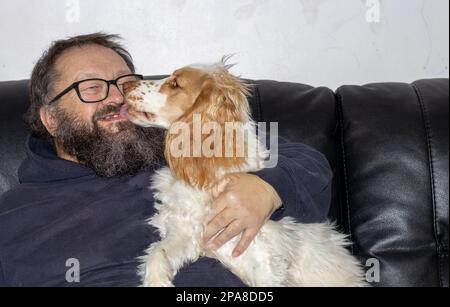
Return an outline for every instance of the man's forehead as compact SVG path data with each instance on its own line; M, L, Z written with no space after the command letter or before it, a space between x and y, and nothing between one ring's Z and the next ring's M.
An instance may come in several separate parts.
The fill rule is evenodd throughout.
M61 75L71 79L102 78L113 78L121 74L125 74L130 73L130 70L122 57L113 50L105 47L94 45L86 45L88 46L75 47L68 50L63 53L56 63L56 68Z
M93 71L91 72L87 71L82 71L78 73L75 74L74 79L79 80L94 78L107 79L115 79L123 75L129 74L131 73L129 69L119 69L121 70L116 71L111 74L107 75L104 73Z

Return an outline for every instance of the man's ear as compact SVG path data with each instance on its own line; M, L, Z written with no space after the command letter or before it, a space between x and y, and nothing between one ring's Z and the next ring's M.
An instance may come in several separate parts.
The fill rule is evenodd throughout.
M50 135L54 137L56 135L56 131L58 124L56 117L55 118L53 110L51 107L43 106L40 110L40 118L43 124L47 130L50 134Z

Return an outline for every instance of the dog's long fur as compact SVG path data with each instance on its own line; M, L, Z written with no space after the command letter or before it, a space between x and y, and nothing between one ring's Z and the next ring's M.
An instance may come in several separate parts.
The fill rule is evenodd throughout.
M236 259L230 255L240 238L236 237L215 252L208 251L202 246L203 222L209 212L212 200L207 188L226 174L238 172L253 172L264 168L267 152L258 141L254 133L250 133L248 140L259 153L246 152L245 157L217 157L205 158L173 157L168 150L173 135L167 134L165 156L169 166L159 170L153 178L151 187L155 192L157 214L150 219L149 223L158 229L162 240L151 245L142 259L141 275L144 286L172 286L172 280L180 268L204 255L217 259L249 286L365 286L363 271L359 263L346 248L350 243L346 236L336 231L332 223L301 224L288 217L277 222L269 221L264 225L246 252ZM139 81L126 89L126 98L130 106L129 118L138 125L169 128L174 120L184 122L192 128L193 114L201 114L202 122L213 121L223 126L225 122L241 122L244 130L255 126L250 116L247 98L248 90L242 81L229 73L223 62L210 66L191 66L177 71L169 78L158 82L150 81ZM176 88L179 82L183 81L183 87Z

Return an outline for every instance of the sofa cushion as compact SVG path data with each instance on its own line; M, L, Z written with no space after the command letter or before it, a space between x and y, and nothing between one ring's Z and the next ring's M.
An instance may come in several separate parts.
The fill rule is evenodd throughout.
M426 80L421 80L413 83L421 105L424 121L426 131L427 143L429 154L430 181L431 187L434 219L433 221L439 264L438 270L440 285L449 287L449 257L448 253L449 245L449 172L449 112L448 108L449 102L449 84L448 80L437 80L431 83Z
M17 174L17 170L21 162L25 156L25 141L27 133L25 124L22 119L28 104L28 80L16 81L0 82L0 195L14 186L18 183Z
M337 149L335 140L338 135L337 131L336 110L335 96L332 90L324 87L319 87L315 88L307 85L297 83L285 82L279 82L268 80L260 80L256 81L249 81L257 86L253 88L250 102L255 120L268 123L273 122L278 123L279 136L280 135L293 142L298 142L306 144L314 148L324 154L329 162L334 174L337 172ZM341 223L339 194L338 187L337 176L333 176L333 182L332 197L329 218L334 221Z
M342 208L348 217L346 227L355 243L353 252L365 259L376 258L381 264L380 285L395 286L448 285L448 80L426 80L417 82L413 85L388 83L360 86L345 86L338 89L339 119L341 123L342 171L344 202ZM443 262L446 256L447 262Z

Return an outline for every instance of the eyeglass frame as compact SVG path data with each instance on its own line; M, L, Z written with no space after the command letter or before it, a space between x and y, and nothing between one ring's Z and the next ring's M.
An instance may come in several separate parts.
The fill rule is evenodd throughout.
M107 80L99 78L93 78L81 80L73 83L57 95L50 101L48 102L48 106L49 105L55 102L61 98L72 90L75 89L79 99L84 103L96 103L106 100L109 95L110 86L115 85L118 89L121 94L123 94L117 84L117 81L123 78L133 76L137 77L139 80L143 80L145 76L138 74L126 74L128 75L123 75L115 79L111 80ZM85 101L82 97L81 92L80 94L79 84L80 84L87 81L103 81L107 83L107 89L105 98L95 101Z

